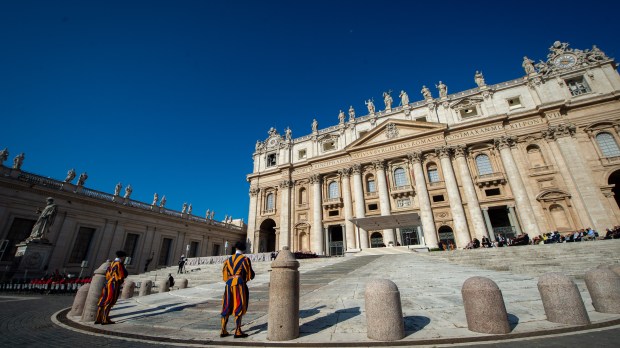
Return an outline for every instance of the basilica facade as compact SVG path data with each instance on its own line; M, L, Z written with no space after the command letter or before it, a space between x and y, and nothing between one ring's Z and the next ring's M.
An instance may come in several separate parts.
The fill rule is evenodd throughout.
M396 107L390 91L384 93L382 107L367 99L368 114L358 117L352 106L345 115L341 110L338 124L320 130L315 120L310 134L293 139L288 128L282 135L272 128L267 139L256 143L253 171L247 178L250 184L250 200L247 236L255 252L277 250L287 245L294 251L306 251L326 255L337 255L377 246L402 245L424 248L437 248L440 241L462 248L474 238L503 236L510 237L523 233L533 237L551 231L567 232L590 227L600 232L620 224L619 194L620 166L620 81L615 62L595 46L588 49L573 49L566 43L556 42L550 47L547 57L536 64L527 57L523 58L524 77L488 86L481 72L475 73L476 88L451 94L444 82L437 83L438 95L434 96L426 86L422 87L422 101L410 102L406 91L399 92L400 105Z

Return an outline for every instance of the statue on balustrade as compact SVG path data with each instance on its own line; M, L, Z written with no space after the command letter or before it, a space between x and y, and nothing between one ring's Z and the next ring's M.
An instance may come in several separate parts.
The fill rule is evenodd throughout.
M183 204L181 213L184 213L182 214L186 213L187 209L187 204L185 201Z
M166 195L162 196L162 198L160 202L160 208L164 208L166 203L166 196L164 196Z
M2 166L4 161L7 161L8 159L9 153L7 148L4 148L4 149L0 151L0 166Z
M425 100L432 100L433 98L430 89L424 85L423 86L421 92Z
M288 126L285 130L285 138L288 142L289 141L292 139L292 132L290 128Z
M443 98L447 97L448 92L447 91L447 86L441 81L439 81L439 84L435 87L439 90L439 94L441 98Z
M125 199L129 199L131 195L133 190L131 186L132 185L128 185L125 189L124 199L125 197Z
M535 67L534 67L533 63L534 61L529 59L527 56L524 56L522 66L524 69L527 75L531 74L536 73Z
M30 236L27 238L25 242L29 242L35 240L45 240L50 228L53 224L57 213L57 206L54 202L54 199L51 197L47 197L47 205L41 213L32 229Z
M189 215L193 214L192 213L193 208L191 202L188 207L187 214Z
M474 79L478 87L482 87L486 85L485 82L482 72L478 71L476 71Z
M403 106L407 106L409 103L409 98L407 93L403 90L402 89L399 95L399 96L401 99L401 105Z
M388 91L383 93L385 108L387 110L391 110L391 107L393 102L393 98L391 96L391 90Z
M210 209L207 209L206 212L205 218L208 220L210 217Z
M318 131L318 121L315 119L313 119L312 126L312 132L315 133Z
M345 114L341 109L338 116L339 122L341 124L345 122L345 118L346 118Z
M65 179L64 180L65 183L71 183L76 176L76 173L74 169L72 167L67 173L67 175Z
M87 173L85 172L83 172L79 177L78 179L77 186L83 186L88 177Z
M373 114L375 113L375 109L374 102L372 99L368 99L370 100L365 101L365 105L367 106L369 114Z
M21 170L21 166L22 166L25 155L24 153L21 153L15 157L13 163L13 169Z
M355 118L355 111L352 105L351 105L348 111L349 117L349 122L352 122Z
M159 198L157 193L154 193L153 201L152 202L152 206L156 206L157 204L157 202Z
M114 192L114 196L119 196L120 194L120 192L122 188L122 183L120 182L118 182L115 187Z

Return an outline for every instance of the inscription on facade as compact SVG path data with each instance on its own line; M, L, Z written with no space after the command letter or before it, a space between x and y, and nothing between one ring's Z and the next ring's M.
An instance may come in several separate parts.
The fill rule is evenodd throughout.
M461 139L473 136L483 135L494 132L503 131L504 129L502 125L499 124L471 130L468 130L458 133L447 135L446 138L447 141Z
M531 119L518 122L507 125L506 129L518 129L530 126L540 125L545 123L544 119L540 118L534 118L536 119Z
M357 159L375 155L397 151L403 149L407 149L422 145L441 141L443 139L442 135L437 135L432 137L427 138L417 139L410 141L398 144L377 148L371 150L355 153L351 155L352 158Z
M328 161L316 163L312 164L312 169L318 169L341 164L350 162L352 158L346 157L342 158L336 159Z

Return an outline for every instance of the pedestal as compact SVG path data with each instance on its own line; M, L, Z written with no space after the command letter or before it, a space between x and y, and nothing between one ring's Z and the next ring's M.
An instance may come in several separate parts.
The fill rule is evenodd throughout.
M15 255L18 265L16 270L23 272L27 271L34 276L38 275L40 273L44 273L47 269L48 262L54 246L48 240L42 240L40 241L30 241L17 244L17 251Z

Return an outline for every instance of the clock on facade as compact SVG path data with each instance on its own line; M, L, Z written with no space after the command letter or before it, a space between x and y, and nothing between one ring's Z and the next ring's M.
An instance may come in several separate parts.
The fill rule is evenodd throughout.
M577 59L574 55L570 54L562 54L554 59L554 63L557 67L562 68L567 68L571 67L576 64Z
M276 145L277 141L277 139L275 138L271 138L270 140L269 138L268 145L268 146L272 146Z

